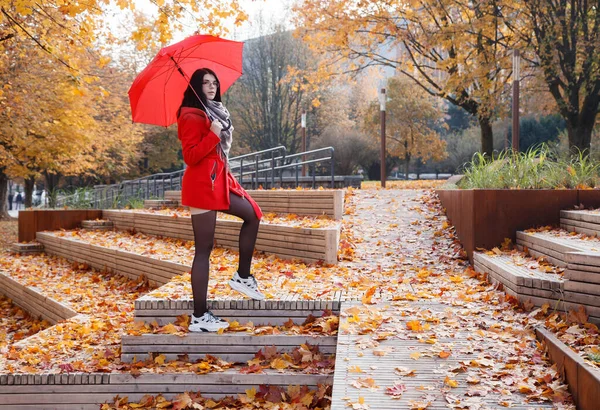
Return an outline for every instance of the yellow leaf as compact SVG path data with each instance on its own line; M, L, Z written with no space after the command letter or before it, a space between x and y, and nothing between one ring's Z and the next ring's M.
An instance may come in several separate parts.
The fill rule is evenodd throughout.
M289 363L286 361L280 358L276 358L271 362L270 367L277 370L281 370L285 369L289 367Z
M250 400L254 400L256 394L256 390L253 386L253 388L246 390L245 392L247 396Z
M362 303L365 304L373 304L372 299L373 296L377 288L378 287L374 286L370 288L369 288L362 298Z
M421 353L419 352L414 352L410 354L410 358L413 358L411 359L417 360L421 357Z
M444 381L445 384L453 388L455 388L459 386L459 383L455 380L451 379L447 376Z
M159 365L163 365L165 363L166 357L166 356L162 354L156 357L155 356L154 362Z

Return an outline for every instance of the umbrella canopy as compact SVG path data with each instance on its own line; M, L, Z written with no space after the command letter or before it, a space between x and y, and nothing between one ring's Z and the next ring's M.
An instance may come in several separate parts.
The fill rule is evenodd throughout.
M242 75L242 59L243 43L206 35L196 35L162 49L142 72L137 76L129 90L129 96L133 122L167 126L175 123L177 111L181 104L184 92L193 73L200 68L208 68L214 71L218 76L221 95Z

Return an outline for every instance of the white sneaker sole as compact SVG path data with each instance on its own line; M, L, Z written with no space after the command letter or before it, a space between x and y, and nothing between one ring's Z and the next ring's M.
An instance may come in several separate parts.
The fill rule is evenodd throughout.
M255 300L264 300L265 298L263 294L254 291L237 282L230 280L229 283L230 287L235 290Z
M226 329L229 327L229 323L224 323L222 324L195 324L189 325L188 330L191 332L216 332L220 330L221 329Z

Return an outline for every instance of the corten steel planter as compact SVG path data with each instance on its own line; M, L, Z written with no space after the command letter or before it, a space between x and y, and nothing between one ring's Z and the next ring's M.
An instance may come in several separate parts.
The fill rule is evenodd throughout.
M450 222L455 226L457 235L468 255L470 262L473 262L473 251L477 248L483 248L490 249L501 244L505 238L510 238L515 244L517 231L548 225L560 225L560 211L582 205L587 208L594 207L600 207L600 190L548 190L510 189L502 190L480 189L436 190Z
M19 212L18 223L18 242L27 242L35 240L36 236L36 232L47 230L72 229L78 227L83 220L93 220L102 218L102 210L28 210Z

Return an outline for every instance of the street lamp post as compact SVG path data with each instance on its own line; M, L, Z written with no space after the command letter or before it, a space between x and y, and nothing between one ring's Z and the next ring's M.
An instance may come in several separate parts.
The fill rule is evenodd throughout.
M381 162L381 187L385 189L386 183L386 170L385 166L386 142L385 134L386 130L386 101L387 97L386 92L386 85L384 80L381 85L379 91L380 113L380 120L381 128L380 132L381 142L381 148L380 152Z
M520 55L519 50L515 49L513 52L513 78L512 101L512 148L515 153L519 151L520 124L519 123L519 100L520 86L519 82L520 76Z
M301 118L302 138L302 152L306 152L307 151L306 142L306 110L305 112L303 109ZM306 176L306 164L302 164L302 177ZM302 162L306 162L306 158L303 154L302 158Z

